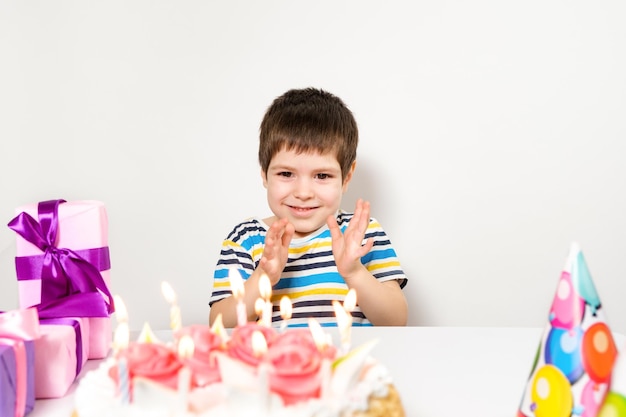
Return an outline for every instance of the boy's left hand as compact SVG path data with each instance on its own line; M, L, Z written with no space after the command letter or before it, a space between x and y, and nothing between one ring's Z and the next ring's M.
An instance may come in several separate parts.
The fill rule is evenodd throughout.
M359 199L356 204L354 214L345 231L342 233L334 216L329 216L327 220L327 224L330 230L332 241L332 250L339 274L345 279L355 274L360 268L364 268L360 260L363 256L369 252L373 246L373 239L368 239L363 245L363 240L370 221L370 206L369 202Z

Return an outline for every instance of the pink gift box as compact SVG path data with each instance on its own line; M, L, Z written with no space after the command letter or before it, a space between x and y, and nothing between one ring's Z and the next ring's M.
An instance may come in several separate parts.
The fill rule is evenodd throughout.
M60 321L56 324L46 324L46 320L42 320L40 327L40 337L35 342L35 397L39 399L63 397L76 378L86 361L89 341L89 321L78 318L69 318L65 319L51 319ZM65 324L59 322L65 320Z
M65 202L61 201L58 205L58 223L55 247L81 253L85 251L101 248L105 248L108 261L108 221L104 203L91 200ZM89 322L87 359L99 359L107 356L112 342L112 332L110 315L104 317L89 317L84 320ZM23 308L39 305L42 301L42 279L23 279L18 275L19 306ZM16 265L28 257L38 257L43 259L43 252L40 248L17 233L16 248ZM27 213L37 222L39 216L37 203L19 207L15 210L19 217L20 213ZM108 268L99 272L107 288L110 284L110 269ZM99 291L109 304L113 302L103 292ZM36 269L32 262L27 266L31 270Z
M0 416L21 416L29 414L33 410L35 403L35 375L34 340L40 337L40 327L37 309L25 309L23 310L14 310L7 312L0 312Z

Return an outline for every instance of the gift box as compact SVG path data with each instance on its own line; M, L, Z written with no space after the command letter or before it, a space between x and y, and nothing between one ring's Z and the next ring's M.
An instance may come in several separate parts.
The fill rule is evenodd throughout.
M81 201L49 200L16 208L17 216L7 225L17 233L15 262L18 282L19 304L21 308L36 306L41 319L71 317L82 317L89 321L87 359L98 359L106 357L112 343L111 314L114 310L113 300L108 288L110 281L110 263L108 243L108 221L104 203L97 201Z
M0 313L0 416L24 416L34 409L35 399L35 363L34 342L39 336L39 323L36 309L29 309Z
M583 417L612 416L621 416L625 414L600 414L601 407L621 401L614 395L607 396L611 391L611 383L618 352L612 332L607 324L602 305L581 250L575 242L571 247L569 255L558 284L556 294L553 299L545 329L542 335L524 391L517 417L562 417L579 416Z
M89 336L89 321L78 318L60 318L56 319L42 319L40 326L40 336L34 343L35 357L35 373L37 377L34 387L36 399L59 398L64 396L78 375L87 359Z

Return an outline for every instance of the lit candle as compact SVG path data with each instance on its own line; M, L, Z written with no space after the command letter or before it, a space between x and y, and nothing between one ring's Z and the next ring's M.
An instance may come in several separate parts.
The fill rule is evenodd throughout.
M163 281L161 285L161 290L163 295L166 300L170 305L170 325L171 329L175 331L181 329L182 325L181 312L179 307L177 303L177 298L176 294L170 284L165 281Z
M262 332L258 330L254 330L251 336L251 341L253 353L256 357L260 357L264 355L268 349L267 342Z
M331 391L330 386L332 375L332 365L331 360L325 357L322 360L320 371L321 377L321 383L320 396L322 400L327 399L331 395Z
M114 295L114 302L116 306L115 317L116 317L117 325L114 333L113 342L113 349L116 353L124 349L126 349L129 343L129 336L130 332L129 330L127 310L124 303L119 295Z
M271 287L271 283L269 279L266 274L262 274L259 280L259 289L260 295L264 302L263 307L261 314L261 324L270 328L272 320L272 304L270 300L272 291Z
M352 324L352 317L337 300L333 300L333 308L334 308L337 321L337 325L339 330L342 349L343 353L347 353L350 349L351 328Z
M258 323L262 323L262 319L263 311L264 311L265 301L261 298L257 298L255 302L255 312L259 318Z
M258 366L257 371L259 389L259 393L261 404L261 409L267 413L269 406L270 393L269 382L269 366L265 361L261 361ZM261 331L256 330L251 334L251 339L253 354L257 357L261 357L266 353L268 348L266 339Z
M288 296L284 295L281 299L280 304L280 313L283 320L281 324L281 331L285 330L288 324L288 320L292 317L292 304Z
M221 338L221 344L222 348L225 348L229 339L228 333L226 331L223 324L222 314L219 313L214 322L212 328L211 326L211 331L215 334Z
M127 348L129 343L129 325L125 322L120 322L116 327L113 340L113 350L117 353Z
M309 329L311 332L313 339L319 352L323 352L328 344L327 339L325 333L322 328L318 321L313 318L308 318Z
M178 376L178 392L181 410L185 413L188 409L188 398L190 390L192 376L191 369L184 364L179 371ZM183 362L193 356L195 348L194 342L192 337L188 335L183 335L178 342L177 352L179 357Z
M238 325L241 326L245 325L247 322L247 315L246 306L244 300L244 294L245 294L243 281L240 272L236 269L231 269L229 272L229 278L232 290L233 295L237 302L236 308L237 320Z
M179 338L178 344L178 355L180 359L187 359L193 357L195 346L193 339L190 335L184 335Z
M344 309L348 312L352 312L355 309L357 300L356 294L356 290L352 289L350 289L347 294L344 300L343 305Z
M117 295L117 294L113 296L114 300L115 310L115 314L116 320L118 323L123 322L127 322L128 320L128 315L126 307L122 299L119 295Z
M191 381L192 377L191 369L186 366L182 366L178 373L178 394L180 403L180 407L184 414L188 411L188 399L191 385Z

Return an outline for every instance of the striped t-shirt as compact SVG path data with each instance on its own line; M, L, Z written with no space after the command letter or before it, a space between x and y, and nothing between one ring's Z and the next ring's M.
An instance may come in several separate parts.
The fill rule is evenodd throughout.
M323 326L337 326L332 300L343 301L349 289L337 270L332 251L330 229L325 225L305 238L293 238L290 244L288 260L279 282L273 287L271 300L273 305L272 326L279 325L282 320L279 304L283 295L288 295L292 304L292 317L287 323L290 327L307 326L309 317L313 317ZM269 228L261 219L251 218L235 226L223 242L219 258L214 274L213 290L210 299L210 305L232 294L229 279L229 269L237 269L245 281L257 267L262 256L266 234ZM407 284L407 279L389 239L381 226L375 219L371 218L364 239L372 238L374 242L372 249L361 260L368 270L379 281L397 280L402 288ZM352 313L354 326L372 326L358 306ZM340 210L337 216L337 221L343 233L354 214Z

